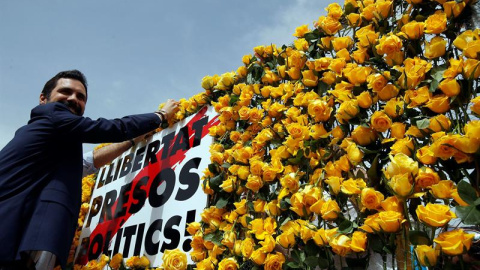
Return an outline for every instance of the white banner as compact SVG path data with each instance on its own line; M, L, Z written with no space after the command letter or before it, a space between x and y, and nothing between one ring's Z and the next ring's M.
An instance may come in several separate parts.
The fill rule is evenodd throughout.
M201 186L201 177L210 162L209 148L214 140L208 134L209 127L219 124L217 115L212 107L205 107L197 113L187 118L173 126L156 134L145 143L139 145L127 152L99 171L97 181L92 194L91 206L85 219L76 254L76 263L85 264L90 260L97 259L102 253L111 256L121 252L124 258L144 255L148 257L153 268L161 265L164 251L178 248L187 253L191 250L190 244L191 238L185 230L188 223L200 220L200 215L207 204L207 196L203 192Z

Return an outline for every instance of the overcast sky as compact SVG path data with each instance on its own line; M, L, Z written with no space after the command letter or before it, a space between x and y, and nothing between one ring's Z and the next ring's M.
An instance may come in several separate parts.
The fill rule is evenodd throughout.
M79 69L88 77L89 89L85 116L95 119L100 117L115 118L130 114L149 112L156 110L157 106L169 98L187 98L202 91L200 83L203 76L235 71L242 64L241 57L246 54L252 54L253 46L273 44L280 45L293 43L293 34L297 26L307 24L312 28L313 22L326 13L324 8L334 0L309 1L305 0L232 1L220 0L196 1L154 1L98 0L64 1L60 0L28 1L21 0L9 1L0 1L0 149L4 147L13 136L15 131L29 120L31 109L38 104L38 98L45 82L61 70ZM93 145L84 145L85 150L91 150Z

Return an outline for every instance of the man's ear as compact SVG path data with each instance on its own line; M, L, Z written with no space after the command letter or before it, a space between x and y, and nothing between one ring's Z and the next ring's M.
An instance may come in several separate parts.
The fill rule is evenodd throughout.
M45 104L47 103L47 99L45 95L42 93L41 92L39 99L39 104Z

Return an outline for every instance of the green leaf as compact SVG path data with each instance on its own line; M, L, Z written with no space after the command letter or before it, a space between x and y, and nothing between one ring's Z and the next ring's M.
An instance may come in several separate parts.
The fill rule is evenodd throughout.
M234 106L239 99L239 96L237 95L232 95L234 94L230 95L229 107L230 106Z
M430 92L434 92L438 87L438 85L443 78L443 75L446 69L446 65L442 65L432 69L430 72L432 79L429 89Z
M204 238L205 241L210 241L217 245L222 245L221 242L222 238L223 240L223 235L218 231L215 233L213 233L205 235Z
M474 203L475 206L479 206L480 204L480 198L479 198L475 200Z
M223 208L228 204L228 200L224 198L219 198L219 199L216 204L216 206L215 204L216 208L222 209Z
M287 266L290 268L297 269L302 267L296 262L292 262L294 261L287 263Z
M321 269L325 269L328 268L329 264L329 261L328 260L324 258L320 258L318 261L318 265Z
M329 85L322 81L319 81L317 87L317 94L320 94L318 95L323 96L325 94L329 87Z
M470 184L465 181L460 181L457 186L458 193L462 200L463 200L470 205L473 205L476 199L478 198L475 191Z
M309 240L305 246L304 250L309 257L313 256L318 255L319 249L318 247L313 240Z
M215 173L219 173L218 172L216 165L213 163L209 164L208 167L209 171L215 174Z
M419 231L411 230L413 231L409 231L409 235L410 243L413 245L430 245L432 244L430 239L428 235L425 231Z
M430 124L430 120L428 119L424 119L420 120L417 120L416 123L418 129L423 129L428 128L429 124Z
M479 207L471 206L456 206L455 209L456 209L456 213L463 223L469 225L480 225L480 211Z
M371 167L368 169L367 174L369 181L369 186L375 187L379 182L380 181L380 177L378 173L379 162L379 158L380 156L378 153L372 162Z
M224 176L223 178L223 173L220 174L210 179L210 185L213 187L217 187L221 185L224 179L223 180Z
M344 8L345 8L345 15L347 15L356 11L356 9L353 5L353 4L349 2L349 3L346 4Z
M231 168L231 164L226 162L224 163L223 163L221 167L228 169L230 166Z
M311 257L307 257L304 262L306 265L311 267L314 268L318 265L318 257L314 256L309 256Z
M349 221L350 220L344 219L338 226L338 232L342 234L348 234L352 232L353 230L353 222Z

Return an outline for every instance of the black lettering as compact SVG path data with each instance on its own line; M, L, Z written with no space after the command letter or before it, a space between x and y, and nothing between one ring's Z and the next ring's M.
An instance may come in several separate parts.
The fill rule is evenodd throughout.
M101 223L105 220L103 219L110 220L112 219L112 209L111 209L115 202L117 197L117 191L115 190L111 190L105 194L105 198L103 204L99 221L99 223Z
M122 168L120 172L119 178L121 178L127 175L130 171L132 167L133 152L129 154L124 157L124 159Z
M187 200L193 196L197 192L200 182L200 177L198 173L192 173L189 171L193 168L197 170L202 159L197 157L190 160L184 165L179 175L179 183L189 186L185 189L179 188L178 192L175 198L175 200L179 201L183 201Z
M125 241L124 246L123 253L122 253L125 258L130 257L129 253L131 241L132 236L135 235L137 229L137 225L134 225L127 227L124 229L124 233Z
M111 231L107 231L103 247L103 254L110 256L111 255L110 252L112 252L108 250L109 245L111 238L112 231L111 233Z
M104 184L106 185L113 181L114 175L113 177L113 172L115 165L114 167L114 163L108 166L108 172L106 176L105 182Z
M163 221L162 219L157 219L150 225L145 236L145 252L150 255L156 255L158 252L160 244L160 241L156 242L153 241L153 234L157 231L161 232Z
M134 214L138 212L144 205L147 197L147 193L145 189L143 187L147 188L145 187L148 183L149 178L148 176L144 176L137 182L133 190L132 196L134 200L127 211L131 214Z
M188 126L187 126L180 128L179 132L176 137L174 144L170 153L169 156L171 156L175 155L178 150L186 151L186 150L190 148L189 143L189 137Z
M148 165L149 165L149 163L153 164L157 162L156 152L157 153L158 151L160 146L160 142L161 141L157 140L152 142L148 145L148 150L146 151L144 165L143 165L144 167Z
M208 122L208 116L206 116L193 123L192 128L194 131L194 139L192 147L196 147L196 146L200 145L201 140L204 127Z
M95 235L90 245L88 256L89 261L98 258L102 252L103 240L103 236L100 234L96 234L98 235Z
M103 197L101 196L99 196L94 199L93 198L92 204L90 208L87 220L86 227L87 228L89 227L91 222L92 218L98 214L100 209L102 205Z
M191 210L187 212L186 221L184 236L190 236L190 235L187 230L188 224L189 224L195 221L196 210ZM183 243L182 247L184 252L189 252L191 249L191 245L192 239L186 239Z
M103 178L104 175L106 170L106 167L102 167L99 173L98 181L97 185L97 189L103 186L105 181Z
M175 136L175 132L173 132L168 134L162 138L162 144L164 145L162 153L162 157L161 158L162 160L166 158L168 155L170 147L171 141L174 137Z
M141 161L143 160L144 154L146 147L147 146L144 146L140 148L136 151L135 158L133 164L132 172L134 172L138 170L143 167L142 166Z
M123 158L121 158L123 157L119 158L116 164L117 164L115 172L115 175L113 180L114 182L117 178L118 180L118 177L120 170Z
M135 245L134 252L133 256L139 256L141 251L143 237L145 225L146 224L142 223L138 225L138 229L137 234Z
M181 220L181 216L172 216L166 223L164 233L165 238L172 240L168 244L165 242L163 243L160 251L163 253L166 249L173 249L177 248L178 245L180 240L180 232L176 229L173 228L173 226L177 226L180 224Z
M165 168L154 178L150 187L149 196L149 202L152 207L159 207L165 204L168 200L172 194L175 186L175 172L170 168ZM165 189L163 194L158 194L158 187L165 182Z
M117 201L114 218L122 217L126 215L128 202L129 198L129 194L131 190L133 182L129 182L131 183L126 184L121 187L119 196Z
M123 228L119 228L116 235L116 241L115 239L114 249L112 254L117 254L119 251L121 241L123 230Z

